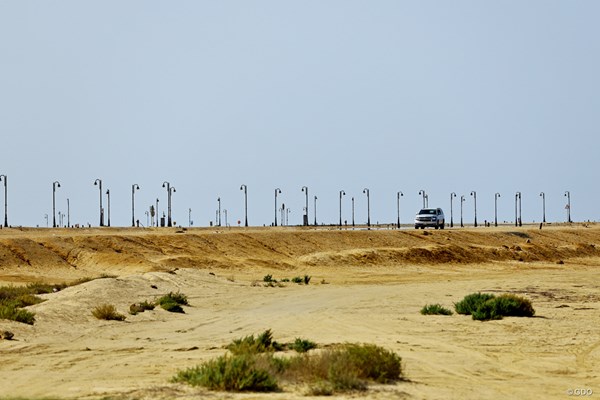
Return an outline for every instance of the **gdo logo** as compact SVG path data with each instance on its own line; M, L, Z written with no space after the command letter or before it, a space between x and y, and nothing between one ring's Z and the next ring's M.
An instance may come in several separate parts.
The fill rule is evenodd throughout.
M593 394L593 390L588 388L578 388L574 389L568 389L566 393L570 396L592 396Z

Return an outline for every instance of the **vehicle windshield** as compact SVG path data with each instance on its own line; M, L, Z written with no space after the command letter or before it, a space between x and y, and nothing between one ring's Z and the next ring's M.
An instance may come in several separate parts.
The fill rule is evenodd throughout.
M427 214L434 215L436 214L436 210L434 209L424 209L420 210L419 214Z

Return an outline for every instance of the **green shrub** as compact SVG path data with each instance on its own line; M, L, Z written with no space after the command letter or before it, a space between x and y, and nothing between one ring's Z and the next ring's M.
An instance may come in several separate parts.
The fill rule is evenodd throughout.
M502 319L505 316L530 317L535 316L535 311L531 303L528 299L512 294L504 294L497 297L491 294L474 293L466 296L462 301L455 304L456 311L461 314L471 314L473 319L482 321Z
M488 300L496 297L492 294L478 293L474 293L464 297L462 301L454 304L457 314L470 315L474 312L484 303Z
M226 347L228 350L234 354L254 354L277 351L281 351L284 347L273 339L271 329L268 329L255 338L254 335L247 336L243 338L237 339Z
M0 319L5 319L28 324L33 325L35 321L35 313L22 309L17 302L13 301L5 300L0 303Z
M267 283L269 283L273 282L274 283L278 281L274 280L271 274L270 274L263 276L263 281Z
M153 310L155 307L154 303L146 301L138 303L130 304L130 308L129 313L133 315L143 312L147 310Z
M242 354L231 356L222 356L204 363L199 366L178 372L172 381L188 383L193 386L202 386L212 390L235 391L245 391L266 392L278 390L277 380L265 369L256 366L256 357L248 354Z
M300 354L293 357L275 357L273 352L281 347L273 340L271 331L267 330L256 338L252 335L236 340L227 347L234 355L223 356L195 367L180 371L171 381L203 386L213 390L238 391L272 391L278 388L278 378L293 384L302 384L308 386L310 395L329 395L339 392L365 390L369 382L388 384L402 379L401 358L394 353L378 346L367 344L345 344L317 352ZM317 345L308 340L298 339L288 347L300 346L303 350Z
M187 298L187 296L179 292L175 293L171 292L170 293L159 298L156 302L158 304L167 311L171 312L184 313L184 311L181 305L189 305Z
M420 312L421 314L426 315L453 315L452 311L446 308L445 308L439 304L430 304L432 305L427 305L422 308Z
M291 349L299 353L304 353L308 351L317 347L316 343L306 339L296 338L294 342L288 346Z
M110 320L123 321L126 317L123 315L118 313L114 305L106 304L98 306L92 311L92 315L98 319L106 320Z
M304 275L303 281L305 285L308 285L310 283L311 277L312 276Z
M300 277L299 276L292 278L291 282L299 284L303 283L303 279Z

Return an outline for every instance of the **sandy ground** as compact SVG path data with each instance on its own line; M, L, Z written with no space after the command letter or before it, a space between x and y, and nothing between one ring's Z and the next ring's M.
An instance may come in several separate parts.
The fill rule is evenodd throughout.
M297 337L308 338L322 345L347 342L375 343L401 355L407 381L392 385L372 386L367 393L342 395L335 398L409 399L556 398L591 396L569 396L569 390L592 390L592 397L600 396L600 225L578 226L476 228L438 231L390 230L321 230L288 228L212 230L92 229L88 230L8 229L0 230L0 284L23 284L34 281L59 282L110 274L116 277L98 279L43 296L48 301L28 308L37 315L33 326L0 319L0 329L14 332L14 341L0 341L0 398L123 399L306 399L304 387L287 387L279 394L236 394L212 392L168 381L179 370L225 353L222 347L232 340L271 328L277 341L292 341ZM538 315L533 318L506 318L500 321L478 322L466 316L423 316L418 312L425 304L438 303L450 308L470 292L517 293L531 299ZM159 309L132 316L121 322L96 320L90 313L98 304L111 303L126 315L130 304L178 290L188 295L190 304L181 315ZM262 280L267 273L278 279L309 275L313 278L308 286L263 287Z

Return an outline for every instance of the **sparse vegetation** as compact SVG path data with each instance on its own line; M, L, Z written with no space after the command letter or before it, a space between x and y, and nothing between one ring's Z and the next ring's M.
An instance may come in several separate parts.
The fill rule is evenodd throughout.
M303 281L301 277L298 276L291 279L292 282L297 284L301 284Z
M14 334L10 331L6 330L1 333L0 338L4 340L12 340L14 336Z
M159 298L156 302L162 308L169 312L184 313L182 305L189 305L187 298L187 296L179 292L173 293L175 292L170 292L170 293Z
M426 315L452 315L453 313L452 311L446 308L439 304L430 304L432 305L427 305L422 308L420 312L421 314Z
M308 285L310 283L311 277L312 276L304 275L304 277L303 281L305 285Z
M460 314L471 315L474 320L481 320L481 321L502 319L504 316L531 317L535 315L535 311L529 299L512 294L504 294L497 297L491 294L476 293L467 296L460 302L455 304L456 311Z
M98 306L92 311L92 315L98 319L105 320L111 320L122 321L126 319L125 315L118 313L116 307L110 304L103 304Z
M267 330L256 338L252 335L234 341L227 347L232 353L204 363L198 366L181 371L174 377L173 381L203 386L213 390L240 391L279 391L279 381L285 381L297 384L301 383L309 386L309 395L329 395L339 392L366 390L369 382L391 383L402 379L401 358L394 353L373 344L343 344L314 354L306 352L317 346L312 341L297 338L294 343L284 346L279 344L273 340L271 331ZM294 349L303 353L292 358L275 356L275 352L284 348Z
M20 304L18 301L8 300L4 300L0 302L0 319L5 319L28 324L33 325L35 321L35 313L22 309Z
M317 344L309 340L300 338L296 338L295 341L288 346L291 349L299 353L304 353L317 347Z
M151 302L145 301L143 302L131 304L129 312L131 315L135 315L139 313L141 313L147 310L152 310L155 308L155 304Z

